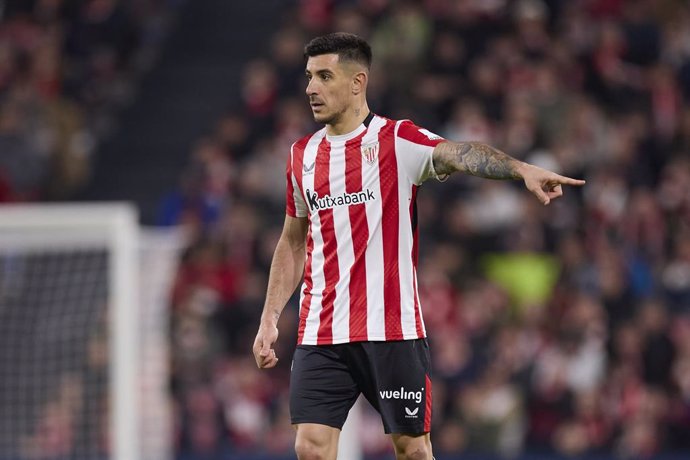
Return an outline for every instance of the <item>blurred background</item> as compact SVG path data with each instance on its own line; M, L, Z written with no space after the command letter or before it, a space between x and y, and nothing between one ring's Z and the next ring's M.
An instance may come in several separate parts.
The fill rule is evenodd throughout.
M273 251L284 219L284 167L291 143L319 127L312 122L304 91L302 46L314 36L335 30L357 33L371 42L375 58L368 93L373 112L392 118L407 118L449 139L484 141L515 157L588 182L584 189L565 189L565 196L545 208L519 184L456 176L442 184L427 182L418 193L420 232L419 286L434 368L434 413L432 437L436 458L689 458L690 446L690 4L681 0L330 0L0 0L0 203L126 200L136 202L145 226L178 227L186 240L169 295L170 403L177 460L292 458L293 433L288 414L288 368L296 339L297 303L294 297L281 316L277 369L259 372L251 354ZM364 407L359 433L367 460L393 458L377 413ZM55 423L27 458L47 459L58 445L63 459L72 458L69 432Z

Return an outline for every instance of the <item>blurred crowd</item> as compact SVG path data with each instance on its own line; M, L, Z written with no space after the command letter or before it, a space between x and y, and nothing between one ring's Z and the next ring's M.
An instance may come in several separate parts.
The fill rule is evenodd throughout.
M479 452L509 456L524 452L554 452L567 455L607 453L626 458L690 450L690 411L690 51L690 8L686 2L669 0L425 0L299 0L270 39L270 46L244 67L241 106L227 112L192 149L181 187L165 199L160 224L183 224L192 242L185 252L173 292L173 371L178 451L186 458L206 458L215 451L290 453L294 436L289 422L287 388L298 313L295 296L281 317L277 370L258 371L250 351L259 320L272 255L284 217L284 169L291 142L316 129L305 98L302 47L313 36L335 30L354 32L371 41L375 61L369 84L369 103L374 112L393 118L407 118L450 139L484 141L516 157L588 182L582 190L566 189L564 197L544 208L521 184L457 176L443 184L425 183L419 194L420 250L419 285L434 367L434 413L432 439L436 455ZM360 437L370 458L391 450L376 413L364 409Z
M92 153L99 140L111 132L118 111L134 98L138 76L152 64L167 27L170 12L180 0L2 0L0 4L0 203L40 200L56 200L68 198L88 180Z
M182 0L0 0L0 203L66 199L88 179L92 153L100 140L111 132L119 111L134 98L139 77L153 64L175 8ZM2 289L6 349L11 351L4 359L0 452L1 457L32 459L61 458L97 458L109 448L106 437L107 395L107 349L103 327L64 328L71 318L77 317L88 327L89 314L97 315L103 305L99 301L90 308L82 304L93 299L72 296L67 309L58 309L25 327L22 322L25 317L31 323L41 303L18 287L4 282ZM79 286L89 290L106 268L87 263L81 266L92 275L86 282L81 276ZM55 278L42 272L28 273L39 295L54 292L39 283ZM33 351L52 365L42 374L26 360ZM64 292L71 290L70 276L84 275L73 262L65 276L60 277ZM4 253L3 266L23 264ZM66 266L53 262L46 271ZM14 299L21 299L23 308L15 308ZM56 323L55 315L64 315ZM80 261L90 260L85 254Z
M450 139L484 141L518 158L587 181L583 189L566 188L564 197L544 207L518 183L455 176L442 184L427 182L418 193L420 236L419 288L432 351L434 396L433 441L436 455L476 452L509 456L524 452L553 452L571 456L604 453L627 458L690 450L690 222L690 6L683 0L297 0L281 25L243 71L240 105L225 113L193 147L178 190L170 191L161 205L159 225L181 225L192 244L184 251L172 294L171 338L176 447L182 459L205 459L229 452L289 454L295 436L289 422L287 387L298 316L296 294L279 320L278 368L259 372L251 355L272 256L284 220L285 164L291 143L316 129L305 96L303 47L313 36L336 30L354 32L370 40L375 58L368 90L370 107L380 115L411 120ZM0 4L0 202L64 198L88 178L90 155L99 139L110 131L118 110L135 96L136 77L150 65L165 30L166 14L179 0L4 0ZM377 414L364 406L359 436L370 459L391 451Z

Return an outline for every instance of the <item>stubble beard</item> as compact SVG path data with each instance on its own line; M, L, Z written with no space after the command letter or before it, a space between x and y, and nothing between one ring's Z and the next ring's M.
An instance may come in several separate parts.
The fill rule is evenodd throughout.
M336 113L320 115L318 114L313 114L315 122L326 125L330 125L332 126L338 123L342 118L346 111L346 108Z

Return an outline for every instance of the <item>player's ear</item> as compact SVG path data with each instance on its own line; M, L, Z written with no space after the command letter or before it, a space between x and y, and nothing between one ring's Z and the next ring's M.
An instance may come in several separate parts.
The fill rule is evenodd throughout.
M368 77L365 71L358 71L353 75L352 84L352 95L359 95L365 91Z

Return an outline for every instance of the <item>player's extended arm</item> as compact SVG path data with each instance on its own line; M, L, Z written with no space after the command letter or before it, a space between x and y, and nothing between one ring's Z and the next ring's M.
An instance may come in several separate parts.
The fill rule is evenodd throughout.
M283 230L275 250L270 270L267 292L258 332L253 345L253 352L258 368L270 368L275 366L278 361L273 346L278 337L277 322L284 307L302 278L305 261L306 238L308 223L307 218L294 218L286 215Z
M579 186L584 185L586 181L569 178L518 160L501 151L481 142L458 142L446 141L437 145L433 152L433 161L435 170L438 175L447 175L457 171L480 177L494 179L520 179L524 180L526 187L546 206L551 200L562 195L562 185L570 185Z

